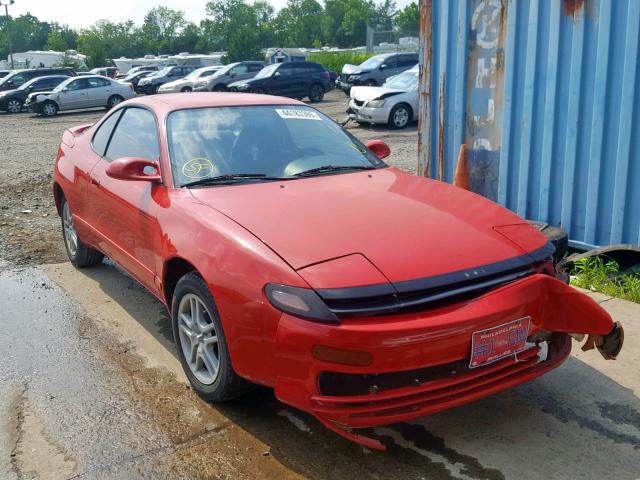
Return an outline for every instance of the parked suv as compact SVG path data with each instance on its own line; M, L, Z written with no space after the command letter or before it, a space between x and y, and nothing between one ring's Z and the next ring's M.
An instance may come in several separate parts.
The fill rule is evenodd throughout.
M342 73L335 84L340 88L348 95L350 91L351 87L363 85L370 86L377 86L381 85L390 77L398 74L415 66L419 61L418 53L391 53L377 55L370 58L358 66L349 64L345 64L342 70Z
M189 66L170 66L164 68L156 73L140 80L136 91L147 94L156 94L160 86L171 81L174 81L183 78L199 67Z
M320 63L301 61L295 61L268 65L264 68L252 79L235 82L229 85L229 90L234 91L256 93L264 93L301 99L307 96L311 102L317 102L322 100L326 91L330 90L329 81L329 73Z
M238 62L227 65L208 78L199 80L194 85L193 90L198 92L207 91L227 91L229 84L243 80L251 79L260 71L264 68L264 63L259 61L245 61L243 62Z
M71 68L40 68L36 69L32 69L20 70L13 72L0 80L0 91L12 90L17 88L28 81L38 77L57 75L76 76L75 70Z
M70 78L69 76L58 75L54 76L37 77L23 84L17 89L0 92L0 110L6 111L10 113L18 113L22 110L27 99L31 93L42 92L48 92L52 90L62 82Z

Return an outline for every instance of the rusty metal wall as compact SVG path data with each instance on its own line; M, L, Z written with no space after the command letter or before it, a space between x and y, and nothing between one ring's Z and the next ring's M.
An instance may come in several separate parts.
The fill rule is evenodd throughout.
M568 231L573 245L586 248L617 243L640 243L640 63L639 59L640 0L420 0L421 40L421 109L419 127L419 173L449 182L453 179L459 147L463 143L467 144L470 183L473 190L504 205L524 217L562 226Z

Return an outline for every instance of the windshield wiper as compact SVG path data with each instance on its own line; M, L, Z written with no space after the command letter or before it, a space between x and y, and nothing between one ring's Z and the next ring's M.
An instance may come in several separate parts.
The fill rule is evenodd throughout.
M338 165L325 165L300 172L294 175L297 177L312 176L315 174L318 174L328 172L347 170L367 170L376 169L377 167L370 165L369 166L365 165L338 166Z
M183 184L182 187L192 187L202 185L213 185L218 184L231 183L246 180L290 180L292 177L285 177L269 176L265 174L253 173L249 173L247 174L228 174L204 178Z

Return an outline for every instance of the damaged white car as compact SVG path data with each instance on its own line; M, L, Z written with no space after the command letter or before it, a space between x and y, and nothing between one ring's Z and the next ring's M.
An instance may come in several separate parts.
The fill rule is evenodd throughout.
M347 110L348 118L360 123L387 124L392 128L400 129L404 128L411 122L418 119L418 70L417 66L412 69L390 78L382 87L359 86L351 88L349 105Z

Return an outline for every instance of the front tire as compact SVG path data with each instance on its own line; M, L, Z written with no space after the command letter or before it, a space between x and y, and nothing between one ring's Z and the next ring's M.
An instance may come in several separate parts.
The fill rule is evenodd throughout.
M68 257L71 263L77 268L89 267L97 265L101 263L104 256L102 253L84 244L78 237L69 205L64 197L61 206L61 218L63 239Z
M182 93L187 93L192 92L192 88L190 87L183 87L181 90Z
M19 113L22 109L23 108L23 104L21 100L17 99L10 99L6 104L6 110L10 113L15 114Z
M395 106L391 111L389 117L388 123L391 128L398 129L402 129L406 127L410 122L412 118L413 113L411 107L406 104L402 103Z
M48 100L42 106L41 111L44 116L50 117L55 116L58 112L59 108L57 104L55 102Z
M308 96L310 101L313 103L319 102L323 100L325 92L323 87L319 84L313 84L310 88L309 94Z
M172 301L172 322L174 338L179 359L184 371L194 390L200 397L209 402L222 402L234 399L246 393L249 383L237 375L233 369L223 328L213 298L207 285L197 273L191 272L182 277L176 286Z

